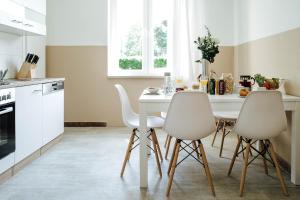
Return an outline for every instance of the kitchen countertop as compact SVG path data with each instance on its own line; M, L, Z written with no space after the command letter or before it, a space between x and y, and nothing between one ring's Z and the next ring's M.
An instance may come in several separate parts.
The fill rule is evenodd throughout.
M7 85L0 85L0 90L3 89L13 88L26 86L33 85L42 84L52 82L61 81L65 81L65 78L34 78L30 80L23 80L11 79L7 79L4 81L10 83Z

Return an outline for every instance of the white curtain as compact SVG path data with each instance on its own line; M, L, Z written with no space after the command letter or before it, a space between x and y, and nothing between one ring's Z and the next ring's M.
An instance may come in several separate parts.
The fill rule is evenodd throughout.
M173 76L178 77L176 76L182 77L185 81L189 82L196 81L197 76L200 74L200 64L195 62L200 56L200 51L198 51L194 43L199 33L198 31L202 23L199 14L199 3L196 2L200 0L173 0L173 10L171 19L170 28L169 38L168 45L169 43L168 60L173 73Z

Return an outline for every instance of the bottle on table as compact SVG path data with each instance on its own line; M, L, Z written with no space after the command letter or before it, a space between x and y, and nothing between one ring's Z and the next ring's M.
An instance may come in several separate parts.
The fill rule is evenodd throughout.
M209 92L211 95L215 95L215 79L211 78L213 79L210 79L209 84Z
M171 78L171 73L169 72L165 72L164 75L164 83L163 90L165 95L169 95L173 93L173 86Z
M218 85L219 83L218 90L219 95L224 95L225 93L226 88L225 85L225 81L223 79L219 80L219 81Z

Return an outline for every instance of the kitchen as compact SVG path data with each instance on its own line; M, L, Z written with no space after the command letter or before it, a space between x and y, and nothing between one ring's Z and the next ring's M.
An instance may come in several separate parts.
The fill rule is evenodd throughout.
M147 115L165 120L175 89L206 92L213 112L240 111L251 90L280 90L287 121L287 129L270 141L274 147L287 192L282 191L271 154L268 158L272 164L268 164L269 176L265 175L262 159L258 159L248 168L243 194L245 199L262 199L285 198L296 199L299 194L300 163L299 156L299 67L299 2L295 0L282 1L260 0L227 0L190 0L159 1L155 0L90 0L86 1L56 0L2 0L0 8L0 68L3 74L7 70L1 90L1 112L9 112L9 119L1 119L11 127L15 126L15 136L9 136L12 130L1 132L1 144L7 144L6 150L0 151L0 195L5 199L144 199L167 199L168 174L176 143L164 130L155 127L155 132L147 123ZM217 132L213 132L202 140L215 189L214 196L207 178L198 165L188 159L175 172L173 184L168 195L175 199L239 199L240 174L243 168L243 156L237 156L231 177L227 175L235 150L237 140L236 133L223 134L222 122L230 132L237 120L217 122ZM206 68L196 44L197 38L208 36L207 29L218 44L218 52ZM123 116L118 90L114 87L118 84L125 88L132 108L138 117L132 127ZM142 133L147 133L149 127L153 153L148 152L146 134L129 136L137 129ZM141 145L127 152L130 139L140 138ZM164 96L162 90L168 81L164 75L170 76L171 95ZM147 37L139 37L140 26L131 26L136 22L145 27ZM152 92L148 88L159 89L159 95L144 95ZM192 156L202 161L202 155L193 150ZM249 160L259 154L252 148ZM232 91L225 89L226 85L232 85ZM169 11L178 12L174 17ZM200 143L195 142L201 152ZM241 141L242 145L247 145L247 141ZM202 78L197 75L206 73ZM265 141L265 146L271 146ZM155 15L150 14L155 10Z

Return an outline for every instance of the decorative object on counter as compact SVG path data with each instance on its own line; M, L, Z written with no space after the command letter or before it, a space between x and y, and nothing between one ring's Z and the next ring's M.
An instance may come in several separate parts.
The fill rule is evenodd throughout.
M234 90L234 79L231 73L222 73L222 79L224 80L225 84L225 93L230 94L232 94Z
M209 64L214 62L215 58L215 57L219 52L219 40L213 37L212 36L210 31L206 25L205 27L207 31L207 35L203 37L198 37L196 41L193 42L197 45L197 49L201 51L202 53L202 58L203 59L195 61L198 63L202 63L202 72L200 76L208 76L209 68ZM198 79L200 78L199 76Z
M20 80L30 80L32 78L31 71L31 70L35 69L37 64L39 60L39 56L32 54L28 53L25 60L20 69L18 73L17 74L17 79Z
M255 83L255 79L249 75L241 75L240 78L240 82L239 80L240 85L249 89L250 92L252 89L252 87ZM253 81L253 82L251 81L252 79Z
M8 71L8 69L4 70L5 71L1 70L0 71L0 85L8 85L9 83L4 81L4 79Z

